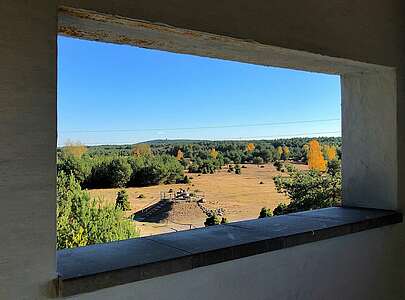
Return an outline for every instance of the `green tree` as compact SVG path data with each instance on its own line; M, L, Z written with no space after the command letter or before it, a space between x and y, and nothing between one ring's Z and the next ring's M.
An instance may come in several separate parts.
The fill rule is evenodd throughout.
M97 160L93 166L92 171L90 179L88 183L88 187L95 188L109 188L124 187L129 181L133 172L131 166L125 158L121 157L102 157Z
M135 227L130 220L124 218L122 211L118 210L111 206L105 205L98 200L90 198L89 194L81 189L80 185L73 175L66 175L63 171L57 175L57 249L70 248L114 241L137 237L138 233Z
M67 155L63 154L57 161L57 173L63 172L68 175L72 174L75 178L80 184L84 183L87 180L91 173L91 166L88 160L71 155Z
M174 156L166 155L158 155L151 157L143 157L131 158L129 161L133 172L130 180L128 186L141 186L156 185L162 183L173 183L180 179L183 179L184 168L178 160Z
M116 200L115 204L115 208L118 209L125 211L131 210L131 206L129 201L128 198L128 194L126 190L122 189L123 190L118 191Z
M108 171L110 179L111 185L111 187L124 187L130 179L131 176L133 171L130 165L125 159L119 158L114 158L110 163L108 167Z
M341 173L341 162L339 160L335 159L331 160L329 160L327 164L327 173L333 176L334 176Z
M341 175L340 171L332 175L328 173L323 173L315 170L301 171L291 168L289 171L289 176L277 176L273 178L278 192L287 194L291 201L288 205L280 204L272 213L276 215L288 213L313 209L316 209L340 205L341 201Z

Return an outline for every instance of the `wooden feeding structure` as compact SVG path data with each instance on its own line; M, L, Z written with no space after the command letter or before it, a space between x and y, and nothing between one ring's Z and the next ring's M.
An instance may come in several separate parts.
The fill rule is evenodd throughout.
M204 193L198 192L191 192L187 190L183 189L178 189L180 190L174 191L170 190L169 192L161 192L160 194L160 198L162 202L162 200L171 201L187 201L187 202L204 200Z

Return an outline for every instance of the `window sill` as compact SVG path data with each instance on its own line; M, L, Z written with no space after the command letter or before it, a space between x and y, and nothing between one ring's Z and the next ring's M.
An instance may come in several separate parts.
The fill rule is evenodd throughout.
M238 222L179 232L166 234L63 250L57 252L58 274L57 286L59 296L70 296L174 273L272 251L303 244L335 237L370 229L402 222L402 214L392 211L356 208L326 208L281 216Z

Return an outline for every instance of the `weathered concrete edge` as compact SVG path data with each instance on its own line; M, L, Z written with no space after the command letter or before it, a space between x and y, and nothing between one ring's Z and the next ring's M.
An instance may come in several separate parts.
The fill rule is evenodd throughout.
M121 269L104 272L86 276L66 279L60 277L55 280L55 284L59 297L66 297L130 283L194 269L215 264L282 249L350 234L403 222L403 214L393 211L386 211L385 215L375 218L365 219L355 222L348 222L341 225L328 227L311 231L307 230L295 234L261 240L218 249L211 250L193 254L185 254L184 256L161 261L158 256L153 263L144 264ZM226 226L233 227L232 223ZM100 243L99 248L105 245ZM240 227L240 230L247 230Z
M116 15L108 15L98 12L64 6L60 6L58 17L58 33L62 35L82 39L129 45L151 49L223 59L254 64L333 74L341 74L377 72L395 69L393 67L378 65L341 58L331 57L320 54L283 48L276 46L263 44L253 40L243 39L175 27L165 24L133 19Z

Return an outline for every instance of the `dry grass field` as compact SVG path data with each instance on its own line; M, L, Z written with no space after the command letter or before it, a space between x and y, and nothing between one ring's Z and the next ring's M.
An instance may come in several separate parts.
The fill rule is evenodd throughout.
M197 190L204 193L205 202L204 205L210 209L215 209L222 208L224 211L224 215L230 222L240 220L244 220L257 218L262 207L267 207L273 209L281 202L287 203L289 198L277 192L272 178L277 175L282 174L275 169L273 165L268 164L258 168L256 165L244 165L247 167L242 169L242 175L237 175L233 173L228 173L226 167L214 174L188 174L193 178L191 184L174 184L134 188L127 188L132 209L128 214L132 213L159 201L161 192L168 192L170 189L177 190L181 188L187 189L191 192ZM170 213L169 217L160 223L134 222L139 230L142 236L161 233L170 232L204 226L206 215L200 210L196 204L178 204ZM99 197L110 203L115 203L116 195L119 189L98 189L89 191L92 197ZM300 169L306 169L305 165L295 165ZM146 198L138 198L139 194L143 194Z

